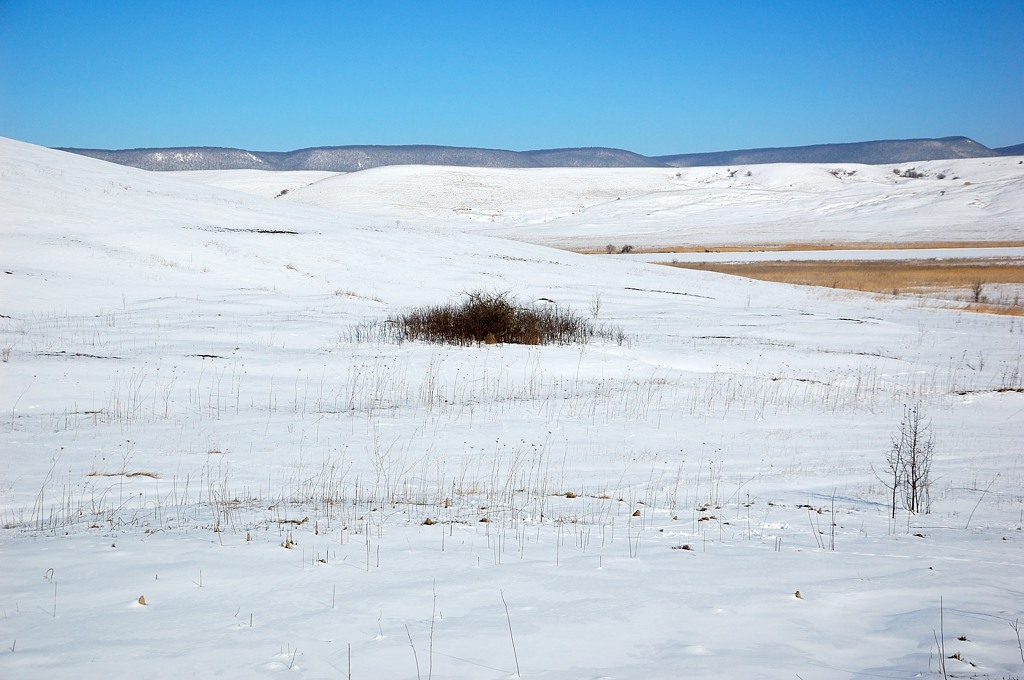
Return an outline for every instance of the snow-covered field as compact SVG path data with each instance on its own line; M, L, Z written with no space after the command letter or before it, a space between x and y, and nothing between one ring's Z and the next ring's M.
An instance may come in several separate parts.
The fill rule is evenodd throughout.
M579 255L538 245L1024 240L1024 166L1017 157L922 163L926 178L903 178L882 167L762 166L671 170L515 170L384 168L347 175L150 173L0 139L0 433L0 678L214 677L405 678L908 678L954 676L1004 678L1024 675L1024 387L1024 324L1016 318L940 309L901 299L765 283L611 257ZM510 291L523 301L546 299L623 330L628 341L562 347L485 346L457 348L380 340L382 321L413 306L445 302L473 290ZM926 413L935 447L928 513L891 512L885 458L908 404Z

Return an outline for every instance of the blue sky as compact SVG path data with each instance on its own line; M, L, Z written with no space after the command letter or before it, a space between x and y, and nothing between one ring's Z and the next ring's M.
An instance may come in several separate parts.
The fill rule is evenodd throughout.
M649 155L879 139L966 135L992 148L1024 142L1024 0L739 2L654 1L618 2L410 1L306 2L216 1L0 0L0 135L43 145L109 148L204 145L279 151L321 145L417 143L515 149L610 145Z

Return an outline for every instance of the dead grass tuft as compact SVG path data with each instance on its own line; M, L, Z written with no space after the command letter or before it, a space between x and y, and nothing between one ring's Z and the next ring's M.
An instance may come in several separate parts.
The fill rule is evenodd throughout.
M969 303L963 308L969 311L982 313L1012 316L1024 316L1024 305L1018 304L1005 305L978 303Z

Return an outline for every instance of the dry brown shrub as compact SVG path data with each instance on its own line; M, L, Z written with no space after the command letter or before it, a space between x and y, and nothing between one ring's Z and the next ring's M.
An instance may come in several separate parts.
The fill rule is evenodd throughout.
M539 345L585 343L594 338L612 340L622 344L626 338L618 328L603 326L596 326L568 309L552 305L528 305L518 302L510 293L476 292L468 293L462 302L415 309L387 322L398 340L416 340L434 343L458 345L511 343L529 345Z

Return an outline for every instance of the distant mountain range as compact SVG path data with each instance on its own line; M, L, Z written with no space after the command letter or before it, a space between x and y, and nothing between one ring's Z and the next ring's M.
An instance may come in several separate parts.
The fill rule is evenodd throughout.
M272 170L307 170L349 172L390 165L431 165L518 168L556 167L685 167L743 165L773 163L841 163L890 164L943 159L988 157L1024 154L1024 144L992 150L964 136L933 139L892 140L670 155L650 157L614 148L575 148L522 151L421 145L381 146L372 145L317 147L285 152L263 152L213 147L189 147L112 150L65 148L61 150L152 171L251 169Z

